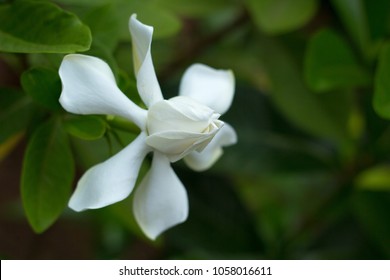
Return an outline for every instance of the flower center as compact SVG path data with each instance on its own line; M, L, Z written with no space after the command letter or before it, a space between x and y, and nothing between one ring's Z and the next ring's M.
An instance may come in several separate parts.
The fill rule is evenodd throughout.
M168 100L163 100L154 104L150 107L148 113L147 126L148 136L145 142L155 149L167 155L173 161L178 160L194 150L199 151L203 150L222 126L223 122L217 119L221 116L208 107L188 97L179 96Z

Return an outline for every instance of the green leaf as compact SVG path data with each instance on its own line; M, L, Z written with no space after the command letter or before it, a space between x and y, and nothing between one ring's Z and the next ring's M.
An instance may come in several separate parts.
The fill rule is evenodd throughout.
M378 65L375 76L375 82L373 104L374 108L377 113L381 116L385 118L390 119L390 43L386 43L388 44L384 45L380 53Z
M332 0L333 5L338 13L341 20L345 26L345 27L355 42L362 52L368 56L369 47L371 39L370 38L370 32L365 9L364 4L364 0Z
M245 0L249 11L254 21L261 30L269 34L279 34L295 30L305 25L316 13L318 6L318 0L297 0L293 1L289 0Z
M26 129L30 121L33 110L32 102L30 98L26 96L21 92L15 90L9 89L0 89L0 143L2 143L15 134L22 131Z
M106 126L104 122L100 117L94 116L72 116L64 121L64 127L67 132L72 135L81 139L88 140L95 140L100 138L104 135L106 130Z
M111 2L110 4L99 6L95 8L90 10L86 15L82 17L84 23L86 23L91 29L92 34L94 43L98 42L98 44L104 44L104 47L110 51L114 49L118 42L120 37L122 28L120 19L117 15L117 10L115 5ZM127 23L125 26L127 27Z
M64 55L59 53L33 53L28 55L28 61L30 66L33 67L41 67L49 69L58 69L60 66L62 62Z
M374 1L368 0L332 0L333 5L338 13L341 20L351 37L360 50L360 51L369 62L375 59L382 42L388 31L390 15L390 2L386 0L378 0Z
M12 4L0 6L0 51L9 52L36 53L66 53L89 50L91 42L91 36L89 28L86 26L74 15L61 9L55 5L48 2L40 1L29 1L13 1Z
M287 118L290 121L306 131L315 135L327 138L336 142L346 144L350 142L350 137L348 129L348 122L351 103L349 99L350 95L346 92L334 92L324 95L315 95L306 88L301 75L301 71L289 52L283 48L277 42L267 38L263 38L259 43L261 59L272 83L271 96L274 103L277 107Z
M370 80L368 74L358 63L351 49L341 36L329 29L324 29L315 34L310 40L306 51L305 64L305 77L308 84L314 91L328 91L340 88L348 88L356 86L361 86L369 84Z
M154 27L153 39L164 38L169 37L177 34L181 27L181 22L178 17L169 10L162 7L157 3L144 1L136 1L118 0L117 9L117 15L121 20L122 31L121 33L123 38L130 40L130 36L128 26L129 17L134 13L137 14L137 19L146 24Z
M362 189L377 191L381 190L385 191L386 190L390 190L390 165L378 165L380 166L375 166L366 170L359 174L355 180L355 184L357 188Z
M28 145L24 159L23 165L21 187L21 192L23 204L28 220L35 232L39 233L45 231L50 225L54 223L66 206L70 196L72 183L74 175L74 162L67 136L59 121L55 120L51 120L38 128L34 133Z
M35 102L44 107L50 110L59 110L62 108L59 102L59 98L61 93L61 82L58 73L48 69L42 68L34 68L29 70L28 70L23 73L21 79L22 86L25 92L29 94Z

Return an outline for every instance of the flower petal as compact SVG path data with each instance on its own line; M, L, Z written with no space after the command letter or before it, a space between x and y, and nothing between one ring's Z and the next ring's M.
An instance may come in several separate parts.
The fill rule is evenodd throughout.
M59 72L62 82L63 87L60 99L60 103L67 111L77 114L101 114L118 115L123 117L132 121L142 129L144 129L146 122L146 118L147 112L136 105L125 96L119 89L116 84L115 78L109 66L102 60L95 57L77 54L71 54L65 56L60 67Z
M150 150L145 144L146 133L141 133L134 141L121 151L104 162L94 166L87 171L82 177L78 183L77 187L70 200L69 207L76 211L81 211L87 209L94 209L103 207L125 199L131 193L138 175L139 170L143 160L146 155Z
M195 150L199 151L203 150L206 146L212 139L215 135L223 126L223 122L217 120L213 129L207 132L203 133L194 133L182 131L169 131L157 133L150 135L146 138L146 143L153 148L165 154L169 158L172 163L179 160L188 154Z
M237 143L237 136L235 130L229 125L225 123L225 124L218 132L207 146L200 152L194 151L187 155L184 159L185 163L191 168L196 171L203 171L209 168L222 156L223 152L222 147L231 145Z
M149 238L153 240L164 231L173 226L183 222L188 218L188 200L187 193L183 185L173 170L170 165L169 159L162 154L155 151L151 168L135 192L133 207L134 214L137 221L143 231Z
M136 19L136 14L134 14L130 17L129 26L132 39L134 67L137 81L137 87L140 95L144 103L146 104L148 108L157 101L163 100L162 93L155 72L151 55L151 46L153 31L153 27L145 25Z
M187 69L182 78L179 91L181 96L187 96L192 98L211 108L220 114L225 113L231 105L233 99L235 83L233 72L229 70L217 70L202 64L194 64Z
M177 96L171 99L158 102L149 108L147 126L149 134L152 134L169 130L173 131L202 132L214 121L218 119L219 114L214 113L214 111L208 107L188 97Z

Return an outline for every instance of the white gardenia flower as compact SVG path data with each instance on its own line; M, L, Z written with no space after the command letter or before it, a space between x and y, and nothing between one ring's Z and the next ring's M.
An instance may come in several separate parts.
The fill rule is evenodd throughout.
M143 109L132 102L118 88L112 71L104 61L95 57L77 54L72 54L65 56L59 70L63 87L60 99L61 105L69 112L77 114L104 114L121 116L135 123L141 130L139 136L120 152L103 162L89 169L79 181L69 203L69 207L76 211L100 208L120 201L129 196L134 187L141 164L148 153L153 152L151 168L135 191L133 207L135 218L146 236L153 239L169 228L185 221L188 215L188 200L185 188L169 164L183 158L189 167L197 171L201 171L211 167L222 154L222 147L234 144L237 140L236 134L233 128L219 119L220 115L226 112L231 105L234 93L234 77L231 71L217 70L201 64L194 64L187 69L180 84L179 96L164 101L155 72L151 56L151 46L153 27L142 24L132 15L129 22L130 32L132 37L134 66L139 93L148 110Z

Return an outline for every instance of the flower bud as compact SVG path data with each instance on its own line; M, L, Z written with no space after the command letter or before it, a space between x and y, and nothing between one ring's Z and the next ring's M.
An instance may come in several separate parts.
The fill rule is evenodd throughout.
M147 120L147 128L148 136L145 142L154 149L167 155L173 163L193 151L202 151L217 133L224 123L218 119L220 115L208 107L199 103L191 98L183 96L179 96L168 100L163 100L154 104L149 108Z

